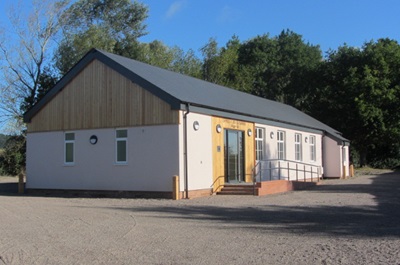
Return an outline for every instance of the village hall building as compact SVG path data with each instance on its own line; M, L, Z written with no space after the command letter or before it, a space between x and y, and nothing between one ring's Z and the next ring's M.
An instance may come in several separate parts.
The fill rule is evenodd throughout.
M37 104L23 116L27 124L26 189L31 190L59 190L116 191L171 196L173 187L172 178L178 175L178 193L180 198L190 198L215 194L225 187L236 184L261 187L263 183L285 183L301 181L308 182L326 178L336 178L349 176L349 141L334 129L290 106L146 64L100 50L93 49L84 56Z

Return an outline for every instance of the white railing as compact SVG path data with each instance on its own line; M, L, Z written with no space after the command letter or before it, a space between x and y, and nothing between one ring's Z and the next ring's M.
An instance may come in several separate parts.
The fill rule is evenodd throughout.
M280 160L275 159L273 160L262 160L258 161L253 169L253 182L259 182L277 180L300 181L319 181L323 174L322 167L318 165L312 164L304 163L300 161Z

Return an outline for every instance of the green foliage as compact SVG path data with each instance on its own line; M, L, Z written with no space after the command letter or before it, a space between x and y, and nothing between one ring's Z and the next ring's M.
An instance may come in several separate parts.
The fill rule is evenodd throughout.
M376 160L373 160L369 162L369 165L374 168L385 169L397 169L400 165L400 160L398 157L394 158L390 157L382 157Z
M83 56L87 52L92 48L96 48L111 52L113 52L116 41L109 35L107 31L100 26L93 25L86 31L73 34L63 40L58 48L58 50L55 55L56 66L63 75L70 70Z
M56 66L63 75L87 52L92 48L96 48L130 57L128 56L137 45L137 39L146 34L145 30L146 26L143 22L147 17L148 10L146 6L138 2L132 2L129 0L78 0L63 14L64 28L64 38L57 51L55 56Z
M343 133L345 137L350 139L354 148L358 150L360 157L360 165L364 166L369 161L380 166L389 165L400 157L397 152L400 138L400 91L400 46L395 40L381 39L376 42L368 42L360 49L346 46L339 47L337 51L328 52L327 60L321 64L317 74L321 77L314 88L315 96L309 110L312 115Z
M245 83L242 81L245 80L246 72L244 71L239 71L238 55L238 51L241 45L241 44L237 36L233 36L227 43L225 47L219 48L216 39L211 38L207 44L200 49L203 55L202 78L207 81L230 87L240 90L245 90Z
M135 59L156 66L173 71L188 75L195 77L200 77L201 63L192 50L190 50L186 53L178 47L169 47L160 41L155 40L155 41L148 43L142 43L138 44L136 48L138 52Z
M314 46L304 42L302 36L288 30L280 32L282 33L278 36L271 38L267 35L258 36L242 44L237 37L233 36L228 42L225 47L219 48L215 39L210 39L208 43L201 49L204 58L203 67L203 79L212 82L231 87L254 94L258 96L282 102L301 108L306 100L309 86L313 79L314 70L318 67L322 59L321 51L318 46Z
M0 134L0 149L3 149L7 140L10 136L8 135Z
M6 141L3 152L0 156L0 169L2 174L14 176L18 174L22 171L25 171L26 151L26 140L24 136L21 135L17 136L12 136Z
M267 35L258 36L244 43L239 50L239 64L249 72L252 77L252 82L248 85L253 94L266 98L278 101L298 107L300 107L306 96L308 85L304 77L309 75L309 73L314 71L321 61L322 57L321 52L318 46L314 46L304 42L302 36L291 31L287 30L282 32L278 36L271 38Z
M88 51L92 48L100 49L144 62L149 64L199 78L200 76L201 63L192 50L185 53L179 47L169 47L160 41L155 41L148 43L140 43L137 39L146 34L144 21L147 17L147 8L142 4L128 0L79 0L72 5L64 14L64 38L59 47L55 55L55 63L60 72L64 74Z

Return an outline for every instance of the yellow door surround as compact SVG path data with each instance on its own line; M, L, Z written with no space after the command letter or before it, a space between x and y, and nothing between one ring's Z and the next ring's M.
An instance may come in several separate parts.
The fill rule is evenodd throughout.
M239 130L244 132L244 148L245 156L244 160L245 182L252 182L252 170L254 166L255 162L255 154L254 131L255 126L254 123L218 117L212 117L212 127L213 167L213 193L221 190L225 183L225 167L224 134L224 129Z

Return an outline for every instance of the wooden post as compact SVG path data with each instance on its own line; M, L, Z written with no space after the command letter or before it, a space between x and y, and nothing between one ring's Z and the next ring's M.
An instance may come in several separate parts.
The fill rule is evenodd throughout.
M179 176L173 176L173 181L172 198L174 200L179 200L180 198L179 199L180 194L179 189Z
M354 166L352 163L350 166L350 177L354 177Z
M24 192L24 174L22 173L20 173L18 177L19 177L18 188L18 192L19 194L23 194Z

